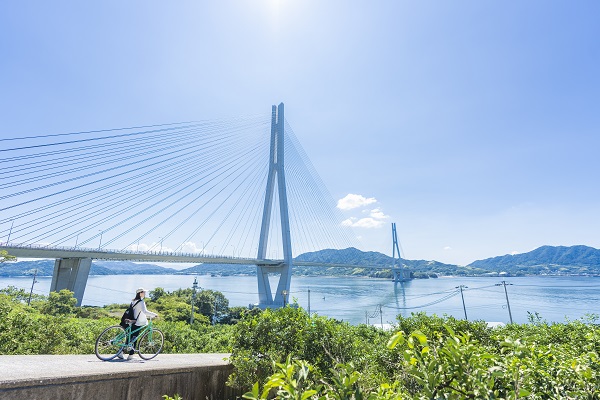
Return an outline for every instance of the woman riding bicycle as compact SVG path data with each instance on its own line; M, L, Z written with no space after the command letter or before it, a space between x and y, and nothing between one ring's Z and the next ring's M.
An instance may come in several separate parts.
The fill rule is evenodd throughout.
M131 349L127 358L127 360L131 360L134 354L133 345L140 331L139 329L149 324L147 317L153 318L158 317L158 314L147 310L144 300L147 291L143 288L136 289L136 295L131 303L133 310L133 314L135 318L134 323L131 330L132 332L130 342L132 345ZM121 352L118 357L122 359L124 358Z

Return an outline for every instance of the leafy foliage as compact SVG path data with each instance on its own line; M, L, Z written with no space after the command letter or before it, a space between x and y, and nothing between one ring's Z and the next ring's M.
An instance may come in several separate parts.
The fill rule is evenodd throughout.
M0 291L0 354L89 354L94 352L94 344L97 336L108 326L117 324L126 305L112 305L106 308L92 307L75 307L76 300L72 297L73 293L66 290L51 293L49 297L41 296L34 298L31 306L26 305L28 295L24 291L9 287ZM231 352L230 344L232 325L210 325L205 317L204 321L191 326L185 322L160 320L155 323L165 334L164 353Z
M164 400L183 400L179 394L175 394L173 397L166 395L164 395L162 396Z
M416 314L409 318L399 318L394 332L379 332L376 339L366 331L355 330L350 326L324 323L326 340L310 335L315 321L304 324L301 311L289 308L246 317L235 331L233 362L235 370L230 383L252 388L243 397L249 399L462 399L474 398L497 399L550 399L559 398L600 399L600 367L598 360L600 333L593 317L588 321L573 321L561 324L548 324L538 319L532 323L491 329L482 322L473 322ZM346 342L335 357L320 359L310 352L311 344L305 343L308 338L322 345L335 337L345 338ZM270 331L264 324L267 320L273 324L273 330L285 330L284 323L277 320L287 320L290 329L281 333ZM335 325L353 333L347 337L341 332L333 333ZM244 327L252 326L256 337ZM287 334L285 343L278 341ZM239 334L251 336L240 339ZM387 345L381 343L383 337Z
M149 293L151 301L147 303L155 308L164 320L173 322L180 321L189 321L191 317L193 292L192 288L178 289L172 292L165 291L164 289L159 287ZM218 321L229 316L229 304L228 300L221 292L203 289L196 292L194 304L195 309L194 312L200 314L195 316L195 322L205 324L214 321Z
M63 289L58 292L51 292L46 303L42 306L41 311L46 314L53 315L70 315L74 313L77 300L73 297L73 293L67 289Z
M356 366L366 371L371 370L370 376L375 379L385 375L385 363L370 364L373 358L386 358L378 349L383 348L387 339L386 334L376 328L362 325L354 326L325 317L310 316L301 308L291 306L275 310L255 311L249 313L234 327L233 350L230 360L235 367L235 372L230 377L230 384L239 388L249 388L257 380L261 381L275 370L274 363L283 363L288 355L309 362L314 368L314 374L319 377L338 364L353 361ZM387 353L384 348L383 353Z
M16 257L13 256L8 254L9 253L5 250L0 250L0 264L5 262L10 261L16 260Z
M5 294L14 299L25 302L29 300L30 294L23 289L17 288L14 286L9 286L0 290L0 294ZM31 293L31 299L35 302L36 301L45 300L47 296L39 295L40 294Z

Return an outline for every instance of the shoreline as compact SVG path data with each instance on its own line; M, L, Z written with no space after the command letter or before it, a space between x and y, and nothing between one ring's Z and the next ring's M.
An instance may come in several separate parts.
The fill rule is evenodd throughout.
M418 277L410 279L411 280L445 279L452 278L513 278L536 277L580 277L599 278L600 274L538 274L516 275L487 275L438 275L434 277L430 276L426 277ZM136 275L145 276L198 276L221 277L242 277L246 276L255 277L255 274L224 274L204 273L200 274L194 273L115 273L113 274L90 274L89 277L116 276L132 276ZM296 277L312 277L333 278L337 277L350 278L363 278L387 280L391 280L391 277L380 277L365 275L345 275L341 274L337 275L313 274L292 274ZM34 274L26 275L0 275L0 281L4 278L32 278ZM38 274L35 278L52 278L52 275L42 275Z

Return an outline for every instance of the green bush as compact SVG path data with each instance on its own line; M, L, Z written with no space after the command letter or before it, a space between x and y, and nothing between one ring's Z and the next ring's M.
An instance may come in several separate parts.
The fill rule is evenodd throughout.
M8 290L0 293L0 354L93 354L96 337L108 326L118 324L122 313L127 305L111 305L106 308L90 307L75 307L72 292L66 291L51 294L47 300L38 300L30 306L26 306L23 292ZM233 326L227 325L210 326L206 317L199 314L193 326L181 321L171 321L157 320L156 324L165 334L164 353L228 352L231 348L230 342Z
M73 292L66 289L63 289L58 292L51 292L49 296L48 301L43 304L41 311L46 314L53 315L69 315L74 314L77 301L73 296Z
M383 376L384 366L377 364L371 364L372 358L386 358L380 354L388 351L376 349L387 342L387 334L372 327L354 326L325 317L310 316L301 308L289 306L284 308L247 313L238 324L234 326L231 361L235 369L229 380L229 384L237 388L249 388L255 382L263 379L274 372L274 362L282 363L290 356L307 361L313 367L313 374L320 378L338 363L354 362L357 367L371 371L371 376Z
M402 322L424 326L430 334L416 330L408 334L400 330L390 335L386 348L401 356L396 361L394 379L380 381L378 386L364 385L370 372L352 363L338 364L324 374L310 362L297 359L292 353L282 362L272 361L271 375L264 378L262 388L258 382L249 386L250 390L242 397L249 399L467 399L600 399L598 347L599 335L597 326L579 321L562 324L514 325L492 331L485 335L488 346L479 341L471 330L480 331L480 326L462 326L461 333L450 328L457 321L449 319L440 326L440 319L418 315ZM559 331L566 336L559 344L548 341ZM371 363L377 363L377 358L371 358ZM429 319L432 325L425 323Z

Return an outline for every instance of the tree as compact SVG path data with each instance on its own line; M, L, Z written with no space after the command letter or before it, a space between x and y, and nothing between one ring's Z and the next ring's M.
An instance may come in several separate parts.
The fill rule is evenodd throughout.
M219 317L228 313L228 300L220 291L206 290L202 290L197 293L195 304L199 313L206 316L210 319L214 316Z
M160 299L162 297L168 294L168 292L164 289L160 287L158 287L153 290L149 292L149 296L152 301L156 301Z
M10 285L9 286L0 290L0 294L5 294L16 300L20 302L27 302L29 298L30 294L23 289ZM47 296L36 294L32 294L32 299L35 301L41 300L45 300Z
M73 296L74 292L70 291L67 289L63 289L58 292L51 292L48 299L48 302L43 306L41 311L46 314L53 315L70 315L74 313L77 301Z
M191 304L180 297L166 295L160 297L157 301L153 302L149 307L153 307L159 314L164 321L174 322L179 321L188 321L191 313Z
M8 261L12 261L16 260L16 257L8 254L9 253L5 250L0 250L0 264Z

